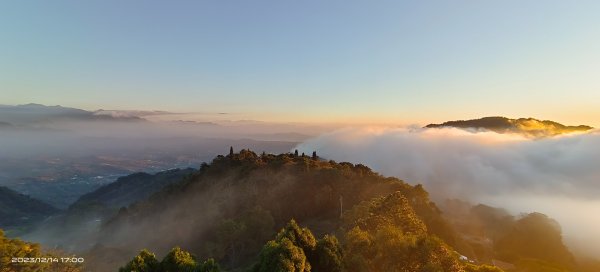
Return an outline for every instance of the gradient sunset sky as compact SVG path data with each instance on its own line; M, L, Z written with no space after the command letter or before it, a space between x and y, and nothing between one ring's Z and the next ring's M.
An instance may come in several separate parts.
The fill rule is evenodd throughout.
M271 121L390 123L424 123L498 115L513 117L534 117L572 124L600 125L600 1L285 1L103 1L0 1L0 104L40 103L90 109L131 109L188 112L232 112L244 118Z

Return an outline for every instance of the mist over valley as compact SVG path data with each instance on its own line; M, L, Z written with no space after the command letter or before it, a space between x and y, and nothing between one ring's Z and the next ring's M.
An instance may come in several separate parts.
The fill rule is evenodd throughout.
M599 1L176 1L0 1L0 272L600 272L600 85Z
M243 268L262 269L256 254L266 254L262 246L281 228L296 228L295 222L307 227L315 237L340 237L339 258L364 258L366 252L353 251L351 225L368 235L384 235L359 222L369 222L362 210L373 205L409 205L415 216L414 229L423 224L425 232L403 230L418 239L440 238L442 242L426 258L447 258L448 263L437 264L446 269L480 269L476 265L490 265L508 271L521 271L543 260L547 266L568 269L594 269L588 258L598 258L596 228L600 227L593 217L584 216L598 211L595 181L599 174L593 162L597 161L599 134L589 126L568 127L558 123L530 118L510 129L476 120L451 122L423 127L398 128L363 126L340 128L250 122L146 120L143 116L166 113L135 111L112 113L100 120L94 117L82 123L83 111L59 107L49 107L51 111L65 112L59 119L34 117L44 106L15 106L27 119L14 114L6 121L17 126L3 130L2 181L4 196L13 206L3 204L3 212L15 220L1 222L6 235L40 243L45 248L85 256L84 271L115 271L143 248L160 256L169 256L177 245L193 253L200 267L214 261L223 269L235 271ZM544 246L533 240L529 242L518 235L534 236L543 227L550 227L554 244ZM414 219L393 219L394 213L382 215L396 229ZM311 252L317 249L299 246L306 254L304 262L319 267ZM443 251L451 248L472 263L466 266ZM536 248L533 253L515 251L519 243L527 243ZM513 232L521 223L529 226L525 233ZM495 118L506 124L518 119ZM352 261L348 259L338 264L343 268ZM78 118L64 117L76 111ZM559 261L552 253L566 257ZM33 113L21 108L33 107Z

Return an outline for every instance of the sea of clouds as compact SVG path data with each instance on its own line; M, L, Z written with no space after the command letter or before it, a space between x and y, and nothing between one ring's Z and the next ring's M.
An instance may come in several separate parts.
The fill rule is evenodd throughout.
M345 128L310 139L298 145L298 150L310 154L314 149L322 158L365 164L381 174L400 178L411 184L422 183L431 194L433 199L440 202L448 198L459 198L475 203L482 203L507 209L515 214L538 211L557 219L562 226L565 239L573 250L600 257L600 178L600 131L534 139L514 134L501 134L483 131L469 131L451 128L436 129L404 128Z

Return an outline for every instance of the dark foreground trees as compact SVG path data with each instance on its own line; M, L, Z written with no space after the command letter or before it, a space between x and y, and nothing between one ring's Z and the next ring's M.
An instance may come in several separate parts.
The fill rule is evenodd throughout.
M295 221L291 220L284 229L279 232L274 240L269 241L263 248L260 254L258 262L254 266L251 271L254 272L284 272L291 271L298 272L321 271L329 271L333 272L342 271L342 250L340 244L335 236L327 235L317 241L309 229L299 227Z
M314 271L337 272L345 271L352 272L374 271L423 272L502 272L499 268L488 266L478 266L460 261L456 252L437 237L428 234L426 225L420 220L405 197L399 192L390 195L363 202L344 214L344 224L339 231L343 236L342 244L333 234L325 235L320 239L316 239L310 230L299 226L293 219L277 233L274 239L267 242L263 247L254 265L248 269L252 272L307 272ZM211 259L201 264L190 254L175 247L159 264L153 254L143 251L121 270L121 272L137 271L141 272L200 271L219 271L218 265Z
M183 250L179 247L175 247L165 256L163 260L159 262L154 254L144 249L127 264L119 269L119 272L217 272L221 271L219 265L212 259L208 259L203 262L197 261L195 257L188 252Z

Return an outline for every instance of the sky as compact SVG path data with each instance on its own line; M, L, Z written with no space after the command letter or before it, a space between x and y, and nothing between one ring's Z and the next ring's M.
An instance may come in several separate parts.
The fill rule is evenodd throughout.
M229 112L248 119L283 122L319 122L396 124L427 123L487 116L534 117L567 123L600 126L600 81L597 75L600 69L600 1L335 1L143 1L139 0L65 1L0 1L0 104L40 103L90 109L118 109L161 110L181 112Z

